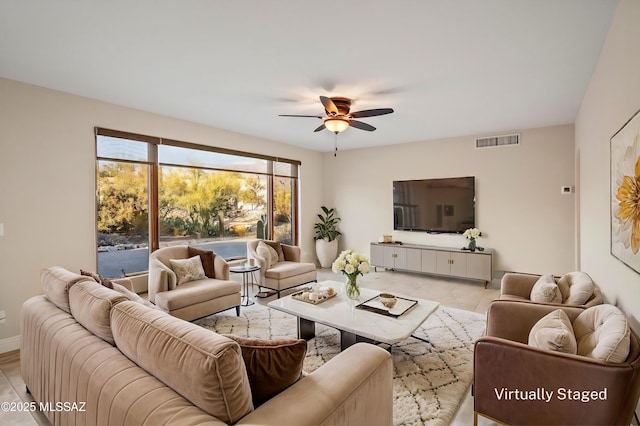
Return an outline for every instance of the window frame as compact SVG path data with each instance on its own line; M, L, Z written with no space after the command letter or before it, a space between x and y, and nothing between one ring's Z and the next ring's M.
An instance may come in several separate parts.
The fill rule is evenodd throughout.
M238 156L268 161L266 172L261 173L251 170L247 170L242 172L267 176L267 209L269 228L268 236L273 237L274 216L273 201L275 181L274 177L279 176L293 179L292 200L292 235L295 245L299 245L299 168L302 164L302 161L278 157L182 141L110 129L95 127L94 132L96 155L96 173L95 177L96 215L95 220L97 233L98 214L97 210L98 202L98 173L100 161L114 161L144 164L148 165L149 231L149 247L150 253L160 248L159 191L159 171L161 166L171 166L190 167L183 164L159 163L158 146L164 145L195 150ZM98 136L103 136L148 143L148 154L147 161L131 160L98 156ZM282 167L276 167L276 163L285 163L291 165L291 174L276 174L276 168L279 172ZM207 170L226 171L239 171L230 169L198 166L189 166ZM96 266L98 261L96 249Z

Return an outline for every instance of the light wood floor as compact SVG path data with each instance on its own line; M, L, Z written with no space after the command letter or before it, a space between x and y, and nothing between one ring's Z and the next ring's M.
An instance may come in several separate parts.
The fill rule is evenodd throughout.
M494 279L487 289L479 282L434 277L425 275L386 271L378 270L358 279L362 286L380 290L392 291L399 294L437 301L444 306L472 311L481 313L485 313L490 301L499 296L499 279ZM0 354L0 369L7 378L9 383L0 380L0 395L6 395L11 389L24 401L34 401L26 391L25 385L20 374L19 355L18 350L4 354ZM32 424L49 425L48 421L42 413L38 412L33 413L29 416L18 418L10 418L0 411L0 424ZM468 425L473 424L473 402L469 392L451 425ZM328 269L321 269L318 273L318 281L328 280L345 281L343 276L334 274ZM480 417L479 425L494 425L496 424ZM261 303L267 303L270 299L260 299Z

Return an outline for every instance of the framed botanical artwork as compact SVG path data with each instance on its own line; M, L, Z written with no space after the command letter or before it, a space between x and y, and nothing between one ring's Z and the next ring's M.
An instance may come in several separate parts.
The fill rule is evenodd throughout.
M640 110L612 136L610 150L611 166L610 171L611 193L610 197L611 209L611 254L617 258L635 271L640 273Z

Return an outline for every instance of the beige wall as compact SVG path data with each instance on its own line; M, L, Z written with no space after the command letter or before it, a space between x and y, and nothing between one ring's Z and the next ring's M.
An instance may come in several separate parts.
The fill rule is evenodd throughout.
M369 254L369 243L393 231L392 204L392 181L396 180L469 176L476 176L476 225L484 234L478 244L495 249L494 269L498 270L561 274L575 269L575 195L561 195L561 186L574 186L574 139L573 124L555 127L521 130L522 142L520 146L476 149L473 136L389 146L370 149L339 151L335 159L332 154L325 154L324 170L325 180L325 199L328 205L336 208L342 219L341 228L344 233L340 248L353 248ZM423 244L459 247L466 245L466 240L460 235L434 235L412 232L393 232L394 240Z
M636 0L621 0L614 17L597 65L582 103L576 122L576 166L580 193L579 206L579 256L581 269L589 273L609 298L637 320L640 319L640 275L610 255L610 139L640 107L640 25L640 2Z
M0 325L0 347L15 344L19 333L19 310L23 301L41 292L39 277L42 269L52 265L60 265L74 271L96 269L94 188L95 184L95 145L93 133L96 126L295 159L302 161L301 176L301 221L303 258L310 261L315 258L312 227L318 207L321 203L322 182L320 178L322 157L320 153L148 113L7 80L0 78L0 223L4 223L4 236L0 238L0 310L6 310L7 320Z

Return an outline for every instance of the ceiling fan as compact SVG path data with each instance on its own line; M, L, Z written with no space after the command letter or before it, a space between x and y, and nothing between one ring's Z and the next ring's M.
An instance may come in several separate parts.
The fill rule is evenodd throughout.
M340 97L331 97L319 96L320 100L325 109L326 116L314 115L297 115L281 114L280 117L300 117L317 118L323 120L323 124L316 128L313 132L318 132L325 129L337 134L345 130L350 126L356 128L367 131L374 131L376 128L366 123L356 120L360 118L378 116L392 113L395 111L391 108L371 109L354 112L350 112L352 100L348 98Z

